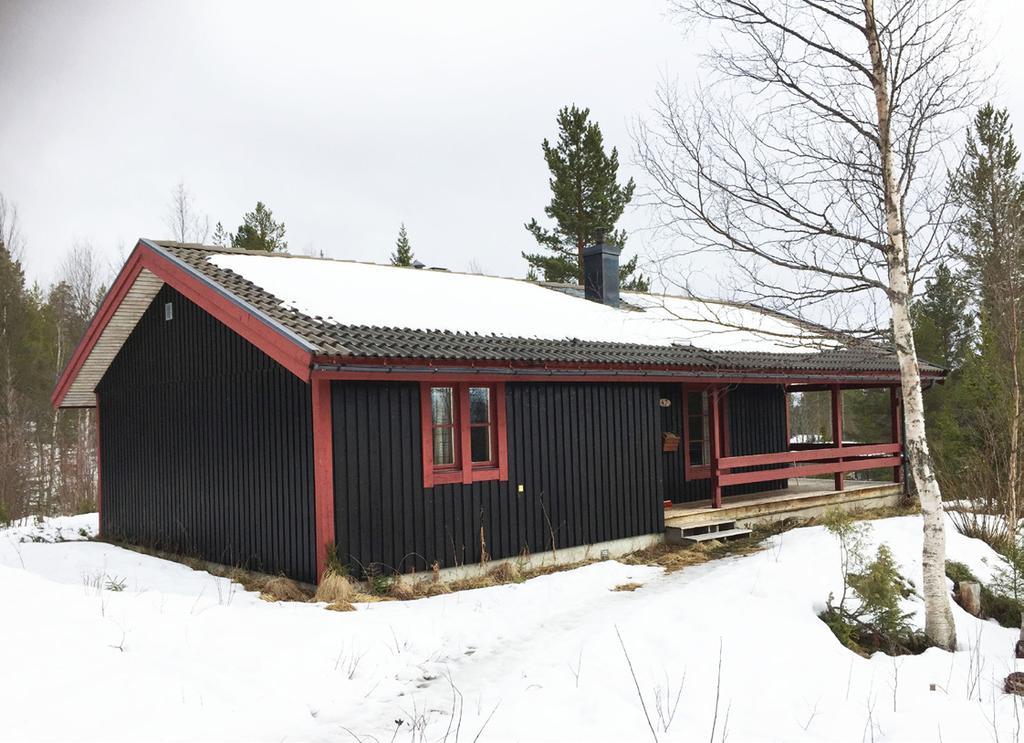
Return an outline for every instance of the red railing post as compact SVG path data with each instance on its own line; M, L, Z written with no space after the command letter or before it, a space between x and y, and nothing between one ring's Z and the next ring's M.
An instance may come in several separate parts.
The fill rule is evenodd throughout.
M839 385L832 385L831 390L832 432L833 446L838 449L842 448L842 394ZM834 476L834 486L836 491L844 489L844 473L841 471L837 471ZM841 457L836 460L840 463L843 461Z
M902 429L900 417L901 410L901 406L898 388L894 386L890 388L890 404L891 420L892 442L900 445L900 455L902 458L903 453L902 442ZM898 483L902 481L902 466L898 465L893 468L893 481Z
M721 473L719 464L720 454L721 425L720 418L720 396L718 387L713 387L708 389L709 421L709 450L710 480L712 507L720 508L722 504L722 490L720 482Z

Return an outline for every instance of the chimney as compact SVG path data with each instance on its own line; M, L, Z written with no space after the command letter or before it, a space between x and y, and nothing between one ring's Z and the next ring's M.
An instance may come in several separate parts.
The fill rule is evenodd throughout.
M601 228L595 232L595 244L586 247L583 252L584 291L586 299L615 307L619 307L619 259L621 248L605 243L605 231Z

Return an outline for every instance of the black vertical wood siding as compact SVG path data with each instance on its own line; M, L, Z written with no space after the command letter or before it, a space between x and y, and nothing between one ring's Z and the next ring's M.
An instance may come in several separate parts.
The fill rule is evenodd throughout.
M435 561L442 567L480 562L483 549L493 559L550 550L592 543L663 531L664 522L657 384L508 384L506 390L509 480L423 487L418 383L333 382L332 387L336 537L339 555L359 573L373 565L391 572L426 571Z
M312 440L310 388L256 348L166 285L145 313L99 384L103 531L107 536L219 562L311 581L315 580ZM174 319L164 321L164 303L172 302Z
M735 385L728 388L728 407L731 454L737 456L783 452L788 450L786 422L786 401L784 389L778 385ZM684 472L683 445L675 452L666 452L661 455L666 498L678 503L710 499L710 481L706 479L686 481ZM678 384L663 384L660 396L671 401L670 407L660 409L663 430L682 435L682 386ZM723 489L723 497L787 488L787 479L752 484L731 486Z

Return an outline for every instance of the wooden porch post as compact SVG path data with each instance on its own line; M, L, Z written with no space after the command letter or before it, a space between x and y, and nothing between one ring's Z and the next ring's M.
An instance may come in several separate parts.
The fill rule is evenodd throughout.
M719 467L721 432L720 409L720 388L711 386L708 390L709 422L709 450L710 480L712 507L720 508L722 504L722 489L720 483L720 471Z
M890 388L890 404L891 422L892 442L901 444L899 455L903 457L901 415L901 405L898 388L894 386ZM902 466L898 465L893 468L893 480L896 484L902 482Z
M336 544L334 512L333 453L333 432L331 386L330 380L322 377L313 377L310 382L312 386L312 423L314 478L314 526L316 573L318 583L327 569L327 557Z
M836 384L831 386L832 434L833 442L833 446L837 448L842 448L842 395L840 386ZM838 491L844 489L844 473L840 471L835 473L834 478L834 488ZM837 461L842 463L842 458L838 458Z

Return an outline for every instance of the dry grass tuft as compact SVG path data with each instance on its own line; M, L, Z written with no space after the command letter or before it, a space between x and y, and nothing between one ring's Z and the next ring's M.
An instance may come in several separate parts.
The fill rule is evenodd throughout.
M636 590L644 584L631 582L620 584L611 589L612 591L621 592L631 592Z
M489 570L488 573L497 583L521 582L523 579L522 572L517 562L507 561L497 565Z
M397 600L410 600L418 597L416 588L411 581L400 576L394 579L391 583L388 592L388 596Z
M357 593L356 587L349 577L328 568L318 585L314 597L314 601L330 603L340 602L351 603L354 599Z
M283 577L274 577L269 580L262 586L260 595L264 600L271 601L298 601L303 602L308 601L309 595L293 580Z
M342 600L338 600L329 604L325 607L327 610L343 612L351 611L355 611L356 607L351 602Z

